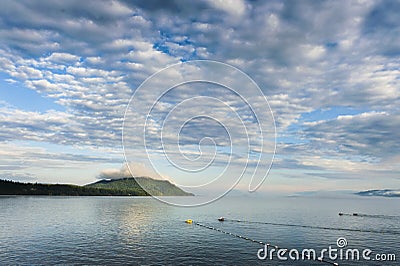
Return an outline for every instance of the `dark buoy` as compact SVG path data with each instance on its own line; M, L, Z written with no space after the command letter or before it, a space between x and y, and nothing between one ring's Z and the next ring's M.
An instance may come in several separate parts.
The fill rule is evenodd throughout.
M218 217L218 221L222 222L226 220L225 219L224 217L220 217L219 219Z
M353 213L353 216L358 216L358 213Z

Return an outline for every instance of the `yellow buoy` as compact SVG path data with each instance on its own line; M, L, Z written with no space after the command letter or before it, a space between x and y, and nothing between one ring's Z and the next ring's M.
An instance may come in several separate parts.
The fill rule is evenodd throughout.
M190 224L194 223L193 222L193 220L189 219L185 221L185 223Z

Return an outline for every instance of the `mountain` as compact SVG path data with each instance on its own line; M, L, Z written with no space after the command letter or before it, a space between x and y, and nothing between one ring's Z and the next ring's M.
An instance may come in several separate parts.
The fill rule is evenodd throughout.
M391 197L400 197L400 190L384 189L382 190L371 190L363 191L355 193L356 195L365 196L374 196Z
M84 186L90 188L104 189L108 189L121 191L125 191L126 193L139 192L144 193L143 187L150 194L154 196L192 196L193 194L184 191L176 186L165 180L158 180L147 177L136 177L134 178L130 177L125 178L106 180L101 180L97 182Z
M150 194L148 193L140 187L134 178L125 178L114 180L103 180L83 186L63 184L51 184L29 183L23 183L5 180L0 180L0 195L42 195L65 196L148 196L151 194L155 196L189 196L194 195L184 191L167 181L162 181L144 177L137 178L148 190Z

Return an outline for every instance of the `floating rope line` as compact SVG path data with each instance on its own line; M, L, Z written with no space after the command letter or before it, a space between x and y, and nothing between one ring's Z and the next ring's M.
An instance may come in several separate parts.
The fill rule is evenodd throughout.
M345 213L339 212L339 216L354 216L363 217L372 218L389 219L400 219L400 216L394 215L388 215L376 214L372 214L354 213Z
M234 219L223 218L225 219L222 221L227 221L244 223L255 224L261 224L277 226L296 227L314 229L326 230L343 231L355 232L370 233L383 234L400 235L400 232L394 231L389 231L381 230L383 231L373 230L366 230L358 229L344 228L326 227L320 226L304 225L294 224L278 223L268 222L250 221Z
M184 221L187 223L193 224L192 223L198 226L212 230L228 235L235 237L252 242L263 245L264 246L269 246L273 247L277 250L279 249L283 249L278 246L267 243L262 241L258 241L245 236L239 235L229 232L210 226L197 222L195 222L191 220L193 222L187 222L188 220ZM340 265L338 263L329 261L322 258L318 258L313 261L324 263L325 263L336 266Z

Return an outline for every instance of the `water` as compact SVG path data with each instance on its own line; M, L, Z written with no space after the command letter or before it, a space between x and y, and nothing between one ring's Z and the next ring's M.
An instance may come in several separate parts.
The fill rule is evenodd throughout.
M336 240L340 237L345 237L348 243L348 248L371 249L374 253L395 253L398 262L400 258L400 232L399 199L358 197L334 198L298 197L262 198L226 197L212 204L195 208L180 208L161 203L154 199L145 197L17 197L0 197L0 265L118 265L214 265L328 265L319 262L281 261L259 260L256 253L263 245L248 241L195 225L184 224L183 220L190 219L230 232L290 249L314 248L318 251L329 246L336 248ZM302 227L230 222L217 222L219 216L254 221L309 226L358 229L362 232L330 230ZM336 261L341 265L399 265L395 262ZM355 212L374 215L372 216L338 216L339 212L351 213ZM386 233L371 233L370 231L385 231Z

